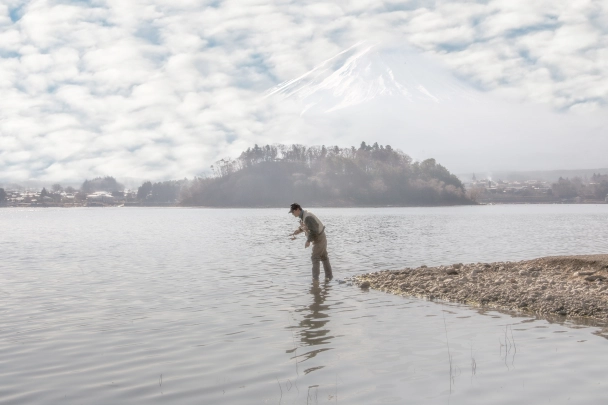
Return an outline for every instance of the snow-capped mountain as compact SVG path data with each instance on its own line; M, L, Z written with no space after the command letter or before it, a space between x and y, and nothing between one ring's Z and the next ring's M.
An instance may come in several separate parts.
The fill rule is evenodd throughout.
M331 112L371 101L380 98L399 98L393 101L436 103L462 97L468 97L467 92L459 82L447 74L439 71L418 55L405 52L401 49L387 48L365 42L361 42L324 61L308 72L294 79L286 81L267 91L265 97L280 97L294 99L302 103L302 114L308 111Z

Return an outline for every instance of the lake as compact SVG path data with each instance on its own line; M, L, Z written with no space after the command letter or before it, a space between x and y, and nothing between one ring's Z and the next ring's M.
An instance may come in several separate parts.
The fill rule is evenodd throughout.
M608 364L601 354L608 350L608 328L584 320L547 319L361 290L342 280L362 272L426 265L495 261L515 261L551 255L608 253L608 205L514 205L424 208L311 208L325 223L335 279L331 283L311 284L310 249L304 249L304 235L292 242L288 237L298 222L283 209L94 208L46 209L0 209L0 404L332 404L511 404L515 403L598 404L608 396Z

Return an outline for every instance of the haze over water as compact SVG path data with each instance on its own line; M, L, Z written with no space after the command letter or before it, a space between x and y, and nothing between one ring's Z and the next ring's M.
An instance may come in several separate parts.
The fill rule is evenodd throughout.
M315 286L310 281L310 251L303 249L304 239L288 240L297 223L284 209L145 209L141 208L0 210L2 260L0 266L0 404L214 403L239 404L266 403L293 404L328 403L366 404L375 403L474 404L555 403L599 404L606 398L608 365L599 359L608 346L602 326L478 310L465 306L363 291L339 281L359 273L410 266L525 259L551 255L605 253L608 242L608 205L476 206L440 208L312 209L326 224L335 281Z

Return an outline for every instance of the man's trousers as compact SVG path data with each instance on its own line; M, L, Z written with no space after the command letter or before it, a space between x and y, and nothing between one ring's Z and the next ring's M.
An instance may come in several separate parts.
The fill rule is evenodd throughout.
M332 269L329 260L327 250L327 241L326 236L324 231L313 240L311 257L312 263L312 273L313 279L318 280L320 273L320 262L322 262L326 278L331 280L333 278Z

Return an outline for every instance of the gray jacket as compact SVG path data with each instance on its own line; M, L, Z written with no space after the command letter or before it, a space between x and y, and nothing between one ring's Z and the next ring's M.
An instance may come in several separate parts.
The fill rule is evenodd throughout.
M300 230L304 231L307 237L307 241L312 242L316 239L317 236L324 232L325 227L321 221L311 212L303 209L300 219Z

